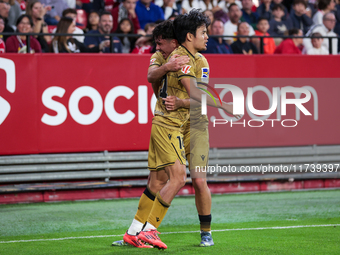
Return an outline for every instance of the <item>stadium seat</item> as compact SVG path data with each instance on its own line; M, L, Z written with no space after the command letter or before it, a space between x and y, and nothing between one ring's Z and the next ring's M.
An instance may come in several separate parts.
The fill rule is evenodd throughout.
M76 21L78 24L82 24L82 26L80 26L78 25L79 28L84 29L87 25L87 15L85 11L86 10L78 9L77 10L77 16Z

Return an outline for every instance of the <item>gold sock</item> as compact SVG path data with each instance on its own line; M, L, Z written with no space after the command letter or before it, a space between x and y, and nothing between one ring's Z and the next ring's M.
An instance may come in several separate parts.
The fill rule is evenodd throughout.
M211 231L211 218L212 220L211 214L209 215L199 215L200 225L200 230L203 231L207 232Z
M138 209L134 218L138 221L144 224L146 222L151 210L152 209L155 198L155 193L154 193L147 187L144 191L139 201Z
M166 203L161 197L159 191L156 195L155 202L154 200L153 206L149 215L147 221L148 222L154 226L156 228L158 228L166 214L168 209L170 206L170 204Z

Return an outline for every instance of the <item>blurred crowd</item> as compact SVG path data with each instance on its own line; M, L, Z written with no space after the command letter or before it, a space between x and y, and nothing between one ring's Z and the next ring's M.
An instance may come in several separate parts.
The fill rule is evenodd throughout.
M159 22L168 19L174 19L177 15L187 13L193 8L199 9L210 18L211 24L208 28L209 39L207 49L204 53L227 54L257 54L261 51L265 54L294 54L325 55L330 54L328 46L331 41L331 54L338 54L339 44L338 36L340 32L340 0L264 0L260 2L254 0L180 0L81 0L0 0L0 53L52 52L57 53L73 53L84 52L127 53L141 54L155 52L155 47L151 35L154 28ZM7 32L30 33L40 33L45 35L29 36L29 50L27 49L27 35L3 35ZM288 35L292 38L281 38ZM75 34L70 36L62 34ZM117 36L109 36L113 33ZM321 37L333 37L331 39Z

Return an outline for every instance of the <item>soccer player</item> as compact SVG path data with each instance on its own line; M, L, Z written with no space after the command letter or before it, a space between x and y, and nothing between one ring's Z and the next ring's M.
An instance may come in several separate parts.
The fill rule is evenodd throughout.
M150 172L150 181L147 188L140 199L139 208L135 217L134 221L125 235L124 240L138 247L143 247L144 244L138 245L138 238L159 248L166 248L166 245L158 238L156 229L161 222L173 198L184 184L186 177L184 161L183 141L182 128L187 124L189 117L188 110L184 108L179 108L174 111L168 111L169 107L172 108L170 100L164 99L165 105L162 98L172 96L182 100L188 98L187 91L190 91L190 79L195 78L196 70L195 59L194 55L200 50L205 50L207 40L206 27L209 23L207 19L199 12L195 10L188 15L183 15L182 20L178 23L185 22L184 26L177 31L188 30L184 35L183 47L179 47L171 56L184 55L189 55L189 63L177 73L169 73L163 81L163 85L160 92L156 107L152 130L149 152L149 170L161 170L152 175ZM142 211L148 205L152 205L151 213L147 216L147 222L141 233L136 237L133 233L139 231L144 221L137 219L146 218L146 215L138 215L138 211ZM194 86L192 90L195 99L199 101L201 97L202 92ZM224 103L221 108L232 114L232 106L228 105ZM156 195L152 194L152 187L157 186L163 186ZM208 98L207 104L214 106L213 100ZM157 69L161 72L166 71L167 67L165 64L162 69ZM156 176L156 181L152 181L152 176ZM156 59L151 59L152 65ZM151 202L155 196L154 203ZM203 74L203 69L199 69Z
M208 118L201 118L201 107L191 107L194 109L190 111L190 118L187 123L184 132L184 145L186 156L188 160L193 184L195 191L195 197L196 207L199 215L201 234L201 241L200 246L211 246L214 244L211 236L211 196L210 191L207 185L205 173L194 173L196 166L207 166L209 149L208 128ZM155 94L158 95L159 83L156 82L166 74L167 67L162 69L164 61L172 51L179 46L171 29L173 25L168 21L164 21L154 33L154 39L156 43L158 52L154 54L151 58L148 74L148 81L152 83ZM209 66L205 57L199 53L195 54L196 73L195 75L198 82L202 83L202 78L206 84L209 77ZM175 110L182 107L190 108L190 99L181 100L174 96L168 96L165 100L165 106L168 111ZM193 114L194 125L190 128L190 119ZM156 188L162 187L162 182L158 183L156 179L153 183L157 183ZM176 72L181 69L178 64ZM169 64L172 58L165 64ZM191 102L191 106L196 103ZM190 134L190 130L195 131ZM177 60L180 58L173 58Z

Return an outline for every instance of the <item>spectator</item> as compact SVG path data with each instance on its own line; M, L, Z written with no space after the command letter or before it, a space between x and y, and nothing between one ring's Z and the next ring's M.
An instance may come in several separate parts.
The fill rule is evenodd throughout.
M269 29L269 23L267 19L265 18L259 18L257 26L258 31L257 29L255 32L255 34L261 36L269 36L268 32L267 32ZM264 54L273 54L275 50L276 46L275 47L275 42L273 38L263 38L263 43L264 45L263 50ZM260 47L260 40L258 39L256 40L255 41L257 46Z
M160 20L164 20L164 14L161 8L153 3L152 4L152 0L139 0L136 5L136 9L135 9L140 25L140 27L146 31L146 29L144 28L147 23L153 23Z
M335 25L336 22L335 15L331 12L324 14L323 20L323 24L316 25L311 28L306 35L306 36L310 36L312 34L317 32L321 34L322 36L326 36L335 37L332 41L332 54L336 55L338 52L338 43L337 34L333 32ZM304 46L306 51L307 51L312 48L311 38L305 38L303 41ZM329 49L329 40L328 38L324 40L323 40L322 44L325 48Z
M10 7L8 18L8 25L12 27L12 28L15 27L16 22L18 18L21 14L22 12L20 6L20 4L15 0L5 0L5 2L9 3Z
M322 36L320 33L316 32L317 33L313 33L311 37L311 42L313 47L308 50L307 51L307 55L328 55L329 53L328 49L323 46L322 43L324 39L319 37L323 37Z
M212 24L214 20L214 16L212 11L210 10L206 10L203 12L205 16L207 16L210 20L211 23L210 24L207 29L207 34L210 35L211 31L211 24Z
M293 28L292 22L290 18L289 17L284 20L282 19L285 15L284 10L285 7L281 4L276 4L273 6L272 13L272 18L269 22L270 29L269 27L268 33L272 36L281 36L288 35L288 30L292 28ZM281 42L282 40L283 39L277 38L276 40L276 38L273 40Z
M50 7L43 7L41 3L37 0L35 0L30 2L26 8L26 14L30 16L32 18L33 24L33 32L36 33L48 33L48 29L46 24L44 21L44 16ZM38 35L40 36L35 36L39 43L43 52L49 52L49 48L48 44L50 43L52 39L51 36L46 36Z
M246 22L254 28L252 29L256 29L256 27L257 21L259 17L257 13L256 12L252 12L252 8L253 4L252 0L242 0L242 14L241 21L245 21Z
M293 6L294 12L293 16L292 14L291 17L292 23L294 28L301 29L304 35L307 32L312 24L312 19L306 15L306 8L307 6L305 1L303 0L294 0Z
M136 34L140 32L141 28L135 9L136 9L136 4L137 0L124 0L121 4L112 10L113 21L114 23L112 32L117 30L119 24L121 20L125 18L129 18L132 22L134 26L134 33L136 33Z
M301 52L299 48L299 46L301 46L303 42L303 39L299 37L304 35L303 34L302 30L296 29L298 28L294 28L290 30L289 31L289 35L294 36L293 38L288 38L283 41L282 42L276 49L274 53L277 54L301 54Z
M262 2L257 9L257 13L260 18L267 18L265 19L270 20L272 17L272 8L274 4L273 2L272 4L272 0L262 0Z
M314 4L315 4L315 2L313 3L308 1L310 0L303 0L306 2L307 6L306 10L306 14L311 18L314 16L317 11L317 9L316 9Z
M99 19L99 15L97 11L91 11L88 16L87 23L87 25L85 29L84 30L85 34L86 33L92 30L96 30L98 29Z
M51 44L52 48L52 52L57 53L68 53L91 52L98 52L106 47L110 44L109 40L102 41L100 44L91 48L87 47L82 43L78 41L70 36L60 36L56 35L53 39ZM61 17L59 24L58 22L56 33L66 33L71 34L74 32L76 25L74 19L67 17Z
M100 16L98 27L98 30L92 30L87 33L84 42L86 46L90 47L99 46L101 42L110 39L109 35L112 29L113 25L113 18L111 13L109 12L103 12ZM120 41L119 38L115 37L113 39L113 47L112 52L115 53L121 53L122 51L122 46ZM110 48L108 47L103 50L103 52L108 53L110 53ZM100 34L103 36L89 36L92 34Z
M164 19L166 20L170 18L170 17L174 15L178 15L179 14L178 10L173 7L177 6L175 4L175 0L163 0L163 4L161 8L163 11L164 15Z
M231 49L231 48L222 37L217 37L219 38L214 37L210 37L207 44L207 50L201 53L205 53L224 54L231 54L233 53ZM223 36L224 32L224 25L222 21L218 19L216 19L212 22L211 27L211 35L218 36Z
M57 25L59 21L62 16L62 12L66 9L69 8L65 1L66 0L40 0L41 3L45 6L49 6L52 8L46 13L45 18L45 22L49 25Z
M255 45L251 42L249 42L248 38L245 38L241 37L243 38L238 38L237 41L231 44L231 48L234 54L243 54L247 55L258 54L258 51ZM238 35L244 36L248 36L249 34L249 24L246 22L242 22L238 24Z
M188 13L193 9L199 9L202 11L208 10L212 10L215 6L217 6L217 3L215 2L216 4L214 4L212 0L183 0L182 3L182 9L184 13Z
M330 12L334 10L335 8L335 1L333 0L319 0L318 3L318 10L313 17L313 25L323 24L323 17L325 14Z
M76 22L77 17L77 13L75 9L67 8L62 13L62 17L67 17L71 18ZM84 36L77 35L79 36L73 36L73 38L82 43L84 43ZM84 34L83 30L79 28L76 26L74 31L73 34ZM77 26L77 23L76 24Z
M105 0L77 0L76 3L76 8L79 9L83 9L86 13L90 13L91 11L95 11L99 13L100 13L105 10Z
M229 11L229 6L234 3L235 4L239 7L240 11L242 8L242 4L240 0L222 0L218 2L218 5L221 9L222 10L226 13L230 12Z
M283 0L272 0L273 5L272 6L272 12L273 10L274 5L281 4L283 6L284 10L284 17L283 15L282 20L285 20L289 15L288 16L288 11L285 5L282 4Z
M316 10L313 4L309 3L308 0L304 0L306 4L306 10L305 14L310 18L314 17L313 16L316 12ZM294 15L295 11L292 7L290 11L290 16Z
M134 34L134 30L132 21L129 18L125 18L121 20L115 33L120 34L128 35L129 33L130 35ZM117 38L119 38L122 44L122 53L130 53L134 48L135 43L136 39L133 37L121 36Z
M238 25L240 22L240 18L241 20L242 13L238 6L237 5L233 3L234 4L230 4L228 13L229 19L224 25L224 35L227 36L236 36L237 34ZM234 41L236 41L236 39L230 37L225 39L229 45L230 44ZM249 24L249 35L251 36L255 34L254 30Z
M218 3L219 4L212 9L212 10L214 17L214 19L219 19L224 23L225 23L229 20L228 15L227 4L228 6L231 4L229 4L223 0L222 0ZM222 3L222 5L218 5L221 3ZM234 1L236 0L231 0ZM227 11L224 10L226 9Z
M0 53L5 53L6 50L5 43L3 40L3 37L1 33L3 32L5 25L5 21L3 17L1 15L0 18Z
M8 24L8 19L10 7L9 4L2 0L0 0L0 16L2 16L5 21L5 26L3 32L14 32L14 29L10 26ZM6 41L9 36L4 36L4 41Z
M27 39L25 35L21 36L23 35L18 36L14 35L9 37L6 41L6 52L15 53L26 53L27 51L27 45L26 39ZM17 32L22 33L30 33L32 32L33 22L30 16L26 14L20 16L17 20L16 27L17 25ZM32 36L30 36L30 48L29 52L32 53L40 53L41 51L41 47L38 41Z
M153 44L152 33L157 24L154 23L149 23L145 25L146 35L139 38L137 40L135 44L136 45L132 52L130 53L137 53L139 54L150 53L152 52Z

